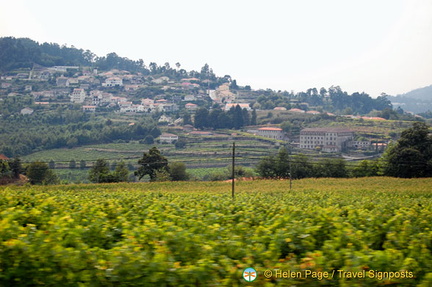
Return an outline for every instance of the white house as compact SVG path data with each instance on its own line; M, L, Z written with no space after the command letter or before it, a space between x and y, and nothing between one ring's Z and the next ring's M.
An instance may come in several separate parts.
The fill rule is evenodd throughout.
M112 100L113 95L109 93L103 93L102 96L101 103L111 103L111 98Z
M22 109L21 109L20 113L23 115L30 115L35 111L32 109L27 107Z
M196 99L195 95L189 94L191 95L188 95L184 96L184 101L195 101Z
M84 113L85 112L93 112L93 114L96 110L96 106L94 105L84 105L82 108Z
M141 102L143 106L149 107L154 104L154 100L153 99L145 98L147 99L142 99Z
M290 112L299 113L305 113L305 111L297 108L293 108L289 110Z
M168 113L177 111L178 110L178 106L177 104L169 103L156 103L155 102L154 107L158 112L168 112Z
M110 77L105 80L105 81L106 82L101 85L105 87L110 87L123 86L123 82L121 78L117 77Z
M261 127L263 128L259 128L257 132L257 135L273 139L283 140L285 137L285 135L282 129L281 128L273 127Z
M168 133L163 133L159 138L160 142L163 143L167 143L171 144L175 141L179 141L177 140L179 139L177 135Z
M47 69L58 72L66 72L69 70L67 69L72 70L79 70L79 66L54 66Z
M186 110L191 111L195 111L199 108L198 105L191 103L189 103L185 105Z
M102 92L98 90L95 90L90 92L90 96L92 103L92 105L98 105L102 102L103 96L103 92Z
M152 80L153 83L157 84L161 84L169 81L170 80L169 77L163 76L162 77Z
M169 123L169 124L173 122L173 119L171 117L164 115L163 115L159 118L158 122L160 123L165 122Z
M72 93L70 97L71 98L71 102L76 103L83 103L85 101L86 93L84 89L81 89L75 88Z
M118 104L122 102L127 102L127 98L125 97L116 97L112 96L111 99L111 103Z

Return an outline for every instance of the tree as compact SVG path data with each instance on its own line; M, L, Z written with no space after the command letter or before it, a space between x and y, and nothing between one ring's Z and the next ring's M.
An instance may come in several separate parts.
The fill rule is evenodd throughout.
M244 126L244 122L243 113L241 108L240 105L236 105L236 106L231 108L229 112L232 116L233 120L233 128L235 129L239 129L243 127Z
M257 165L256 170L259 175L264 178L273 178L277 177L275 166L276 161L274 156L267 156L269 157L265 157L261 160L259 162Z
M4 160L0 160L0 179L1 179L5 177L10 177L11 175L11 170L8 161Z
M86 161L85 160L81 160L80 163L79 169L80 168L82 170L86 168Z
M221 115L225 112L220 109L221 108L215 108L211 110L208 116L208 121L210 126L215 129L222 128L226 128L220 120Z
M161 182L170 181L172 180L170 174L168 170L162 169L160 169L156 171L156 175L154 180L152 181Z
M352 176L355 177L367 177L378 176L379 167L377 161L363 160L358 165L353 168L352 172Z
M348 177L348 172L346 168L346 163L344 159L340 158L336 158L332 159L324 159L319 162L315 169L315 176L318 177L324 177L343 178Z
M115 182L125 182L129 181L129 171L125 163L125 162L122 161L116 165L113 175L114 175Z
M139 167L137 171L135 171L135 176L138 176L141 180L144 176L149 175L150 177L150 181L157 181L157 172L161 172L165 171L168 172L168 161L165 157L161 155L160 151L156 147L152 147L148 153L143 152L143 157L138 161Z
M189 176L186 171L186 166L184 163L180 162L176 162L169 164L169 171L170 177L172 181L187 181L189 178Z
M88 179L92 182L94 183L98 183L109 182L110 172L109 164L106 160L102 159L98 159L90 170L89 173Z
M76 167L76 162L73 158L69 163L69 169L75 169Z
M199 108L196 112L194 120L194 124L195 128L199 129L203 129L209 127L208 119L209 115L209 113L207 109L203 108Z
M11 161L9 163L10 168L12 172L13 177L15 178L19 178L19 175L24 172L24 170L22 166L21 160L18 156Z
M275 165L277 177L282 178L289 178L290 176L290 158L288 150L284 147L281 147L278 152L276 159Z
M285 121L281 123L280 127L282 128L283 132L288 133L291 131L292 127L292 125L290 121Z
M185 139L181 138L175 142L175 148L178 149L182 149L186 147L187 141Z
M312 177L314 172L313 167L306 155L302 154L298 154L300 155L297 155L292 158L291 167L291 177L294 179L300 179L310 177Z
M29 182L32 184L55 184L59 182L58 178L55 174L49 167L47 163L37 161L31 163L27 166L26 173L27 177L29 178Z
M253 125L257 125L257 116L256 109L253 109L252 113L251 118L250 124Z
M146 144L154 144L154 137L152 135L148 135L144 138L143 142Z
M186 111L183 115L183 125L192 125L191 115L187 112Z
M238 84L237 86L237 82L235 79L231 82L230 89L235 90L239 89Z
M250 118L248 110L245 108L242 109L243 119L243 125L246 126L250 125L251 121L251 118Z
M384 164L383 171L384 175L406 178L421 177L428 177L432 176L432 137L429 133L429 126L421 122L415 122L412 127L403 131L399 140L395 144L388 147L383 156L384 160Z
M290 178L290 159L288 150L284 147L279 149L277 156L269 156L262 159L258 164L256 170L259 175L265 178Z

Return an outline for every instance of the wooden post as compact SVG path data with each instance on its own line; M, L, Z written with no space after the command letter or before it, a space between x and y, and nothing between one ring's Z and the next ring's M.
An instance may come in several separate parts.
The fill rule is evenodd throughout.
M291 163L292 159L291 152L291 147L289 144L289 172L290 188L290 192L292 188L292 174Z
M233 146L232 161L232 197L234 200L235 194L235 142L233 142Z

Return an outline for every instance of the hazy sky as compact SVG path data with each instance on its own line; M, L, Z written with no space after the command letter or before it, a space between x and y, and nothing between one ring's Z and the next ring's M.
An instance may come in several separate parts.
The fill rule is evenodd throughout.
M161 65L168 61L173 68L178 61L187 70L199 70L206 62L218 76L230 75L240 85L251 85L252 89L267 88L299 92L311 88L329 87L335 84L351 93L364 91L374 97L383 92L394 95L432 84L432 1L428 0L268 0L264 1L246 0L168 0L114 1L78 0L70 1L48 0L0 0L0 36L27 37L39 42L51 42L90 50L101 57L111 52L134 60L143 59L145 63L155 62Z

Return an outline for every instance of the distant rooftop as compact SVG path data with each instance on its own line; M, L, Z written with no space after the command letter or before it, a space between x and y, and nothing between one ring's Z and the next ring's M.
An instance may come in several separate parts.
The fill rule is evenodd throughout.
M339 133L350 132L354 132L351 130L346 128L330 127L325 127L323 128L306 128L301 130L301 132L328 132Z

